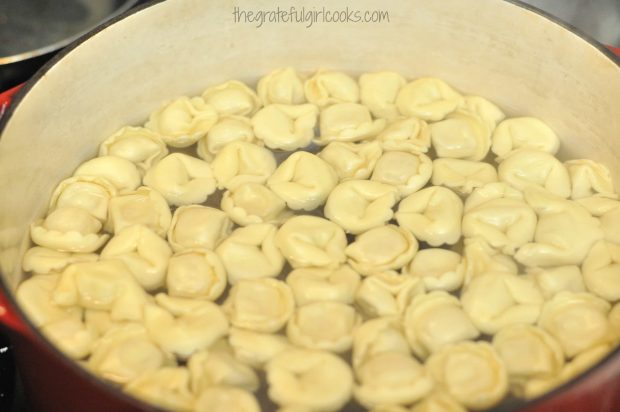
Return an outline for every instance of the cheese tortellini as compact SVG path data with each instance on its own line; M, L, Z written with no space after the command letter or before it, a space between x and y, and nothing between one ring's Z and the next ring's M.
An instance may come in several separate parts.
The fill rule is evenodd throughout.
M356 303L361 309L364 314L369 317L379 317L401 315L413 299L416 296L424 292L424 284L417 278L400 274L394 271L388 271L375 274L364 278L355 296Z
M238 81L233 80L214 86L210 87L203 92L202 97L205 102L213 107L220 116L228 116L232 115L247 116L252 115L262 105L257 95L253 90L243 83Z
M116 187L105 178L86 176L77 176L63 180L56 188L52 196L49 207L50 210L65 207L74 207L86 210L92 215L104 223L107 219L110 199L117 195Z
M498 156L498 160L502 160L510 155L515 151L521 149L534 149L554 155L559 149L560 142L556 134L549 126L539 119L531 117L519 117L504 120L498 125L493 134L492 152Z
M213 301L220 297L226 288L227 282L227 275L223 264L217 254L207 249L187 249L173 255L169 260L166 276L166 286L170 296L205 299Z
M453 251L439 248L429 248L418 251L407 268L406 273L414 277L420 278L424 284L427 290L437 290L454 291L461 287L464 279L465 267L462 257L457 253Z
M475 189L497 181L497 172L493 166L487 163L460 159L440 158L433 161L432 184L438 186L445 186L456 191L461 194L465 195L469 194Z
M305 81L304 86L305 96L309 102L321 107L336 103L340 103L347 102L354 103L359 100L359 87L356 81L351 77L343 72L323 70L318 70L312 77Z
M176 208L167 235L168 242L173 250L177 252L188 249L195 248L203 248L214 250L225 238L229 236L232 230L232 222L223 211L210 207L198 205L187 205Z
M266 146L272 149L280 149L289 151L305 147L309 145L314 136L314 129L317 122L318 112L317 107L311 104L294 105L272 104L261 109L253 116L252 121L253 130L256 137L264 142Z
M368 179L372 173L378 160L383 152L380 144L376 141L355 143L353 142L339 142L335 141L328 144L318 155L322 159L332 167L341 181L353 179Z
M260 99L265 106L272 104L300 104L305 102L304 86L303 79L291 66L286 68L277 69L260 79L257 85L257 92Z
M354 103L336 103L322 110L320 116L320 137L315 141L319 144L326 144L333 141L352 142L364 140L375 136L385 127L386 123L385 119L373 119L368 108L360 104Z
M611 178L611 173L606 166L588 159L575 159L564 163L570 175L572 186L571 198L576 199L594 196L594 195L615 198L619 197L615 192Z
M400 89L396 101L396 105L400 113L407 116L415 116L428 121L437 121L441 120L454 111L460 104L462 100L462 96L441 79L433 78L419 78L409 83Z
M234 141L244 141L250 143L254 141L255 136L250 119L242 116L227 116L219 119L217 123L210 129L206 136L200 139L197 144L196 152L199 157L208 162L212 161L217 154L228 144Z
M588 290L605 299L612 302L620 300L620 245L604 241L598 241L591 249L582 266L583 280Z
M73 177L81 177L85 176L94 177L98 177L106 180L112 184L119 192L125 192L135 190L140 184L141 180L141 175L136 165L129 160L116 156L108 155L94 158L83 163L78 167L74 173Z
M385 150L397 150L409 152L428 152L431 145L430 130L426 122L415 117L398 118L389 124L376 138Z
M220 205L222 210L227 213L230 219L237 224L241 226L257 223L279 223L287 219L291 215L287 209L285 201L278 196L270 189L266 186L258 183L248 182L239 185L233 189L225 192Z
M165 143L160 135L146 128L132 127L127 126L121 129L106 139L100 146L99 155L104 156L110 155L126 159L135 164L143 173L169 153Z
M295 298L296 304L300 306L310 303L320 301L333 301L348 304L352 304L357 290L360 285L360 275L347 265L343 265L336 269L316 268L301 268L291 271L286 278L286 283L290 286Z
M226 145L215 157L211 165L213 172L215 178L219 189L232 189L244 183L250 182L261 183L265 183L269 177L273 174L276 169L276 161L274 155L268 150L255 144L249 143L242 140L236 140Z
M400 90L406 83L405 78L398 73L385 71L369 73L362 74L359 78L360 92L360 100L370 111L376 118L383 118L391 120L399 116L399 111L396 105L396 100Z
M134 191L115 196L110 199L108 214L108 219L105 225L105 229L110 232L115 234L129 226L140 224L150 228L156 232L160 236L165 237L168 230L171 224L172 214L165 198L158 191L145 186L143 186Z
M387 151L378 159L372 174L371 180L380 182L394 186L397 188L401 197L406 196L424 187L430 179L433 172L433 164L429 157L422 153L418 153L398 151Z

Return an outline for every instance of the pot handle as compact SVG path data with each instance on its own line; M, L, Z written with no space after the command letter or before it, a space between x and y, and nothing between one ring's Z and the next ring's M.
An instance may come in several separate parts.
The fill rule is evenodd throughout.
M28 328L26 324L17 314L9 303L4 293L0 289L0 326L7 328L10 332L17 333L23 336L30 336L31 332Z
M23 85L24 84L20 84L4 92L0 93L0 119L8 107L14 95L20 90Z

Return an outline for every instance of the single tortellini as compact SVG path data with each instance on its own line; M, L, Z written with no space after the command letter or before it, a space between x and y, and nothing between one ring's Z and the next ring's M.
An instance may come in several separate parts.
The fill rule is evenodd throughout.
M155 296L156 305L147 305L144 309L144 324L150 337L163 349L168 353L172 353L185 360L194 353L209 346L228 333L229 324L225 314L217 304L209 301L174 297L161 293Z
M286 333L291 343L304 348L326 350L338 353L344 352L350 349L353 341L352 333L362 320L352 306L340 302L318 301L299 306L288 321Z
M189 205L180 207L175 210L167 235L167 238L172 248L175 252L193 248L202 248L213 250L231 233L233 224L227 214L215 208L199 205Z
M165 237L171 223L172 218L172 214L165 198L157 191L145 186L141 186L135 191L119 195L111 198L109 204L108 219L105 225L106 231L116 234L129 226L140 224L148 227L155 231L160 236Z
M411 355L398 352L382 352L371 357L359 366L357 373L359 384L354 387L354 398L368 409L381 405L405 405L410 404L422 398L430 392L434 386L433 381L427 373L425 368Z
M152 291L164 286L165 279L168 262L172 252L167 242L160 237L153 231L147 227L142 225L135 225L127 227L114 236L106 245L101 252L101 259L118 259L123 261L141 286L148 291Z
M174 359L159 348L157 344L150 339L146 329L141 323L129 323L114 327L104 334L95 344L91 355L87 362L87 367L98 375L114 383L124 384L133 380L146 373L155 371L165 366L174 366Z
M29 278L22 282L18 287L16 293L16 298L17 302L27 315L30 321L37 327L41 327L54 322L70 317L80 319L82 316L82 309L76 306L61 306L56 304L53 300L53 293L59 280L59 275L53 274L49 275L36 275Z
M561 345L565 355L570 358L597 345L606 343L614 336L611 332L611 324L607 317L611 307L608 302L589 293L583 292L579 293L564 291L554 296L551 300L545 302L538 321L538 325L555 338Z
M451 396L444 391L436 390L429 395L425 397L419 402L414 405L408 412L468 412L465 408Z
M614 198L618 197L614 189L610 170L603 164L587 159L577 159L564 162L565 165L570 175L572 186L571 198L576 199L594 196L593 195Z
M549 299L561 291L582 292L586 291L583 277L580 268L574 265L543 268L529 268L527 272L536 282L545 299Z
M165 143L160 135L146 128L126 126L122 128L102 142L99 148L99 156L116 156L130 161L136 165L140 171L144 172L168 154L168 150Z
M298 406L327 412L340 410L350 399L353 387L353 376L349 365L336 355L323 351L292 348L277 355L267 363L265 368L267 376L269 398L280 406Z
M196 412L227 412L231 411L242 412L260 412L261 409L257 400L250 392L239 388L223 386L212 386L204 389L196 399L193 407Z
M335 141L328 144L318 155L319 157L330 165L338 175L339 180L362 179L368 179L372 173L378 160L383 152L380 143L376 141L364 142L357 143L351 142L339 142Z
M217 154L228 144L235 141L244 141L250 143L254 141L255 136L250 119L242 116L227 116L219 119L217 123L210 129L206 136L200 139L197 144L196 152L199 157L208 162L212 161Z
M418 239L426 242L432 246L439 246L443 244L454 244L461 238L461 222L463 211L463 202L454 192L449 189L439 186L433 186L421 190L410 195L402 200L395 215L398 224L412 233Z
M519 200L523 201L524 197L522 192L503 182L492 182L476 188L471 193L465 200L464 207L465 212L477 207L489 201L499 199L506 199Z
M300 104L305 102L304 85L304 79L290 66L285 68L277 69L266 75L259 80L257 86L258 95L265 106L272 104Z
M191 411L194 403L194 396L191 392L190 385L190 374L187 368L183 367L164 367L154 371L148 371L126 384L124 388L124 391L154 405L176 411Z
M620 246L614 243L603 241L599 241L592 247L582 265L583 279L588 290L593 293L609 301L615 301L620 300Z
M40 246L64 252L83 253L88 253L93 252L100 248L109 238L108 234L100 233L102 226L101 222L87 211L83 209L75 207L64 207L53 210L45 219L39 219L32 223L30 227L30 235L33 242Z
M225 289L227 284L227 275L223 264L216 253L206 249L187 249L176 253L169 259L166 277L166 286L169 296L189 298L203 299L214 301L221 296Z
M492 133L500 122L505 119L505 115L495 104L480 96L470 96L464 96L459 110L473 115L480 119L487 129L489 133Z
M500 402L508 392L508 378L506 369L502 361L491 345L486 342L462 342L446 346L430 357L426 364L426 369L439 387L445 391L466 408L478 410L492 407Z
M433 172L433 164L430 158L422 153L395 151L389 151L384 153L377 161L376 165L372 174L371 180L376 181L394 186L398 189L400 197L404 197L421 189L430 179Z
M151 168L147 172L144 178L144 184L149 187L160 192L170 205L178 206L196 203L202 203L216 190L216 181L212 170L209 164L199 159L180 153L172 153L164 158Z
M398 316L402 314L415 296L424 293L425 289L421 280L408 275L400 274L394 271L387 271L364 278L355 296L356 303L365 315L369 317Z
M559 139L555 133L549 126L539 119L531 117L520 117L516 118L510 118L503 121L498 125L493 134L492 152L497 155L499 161L509 156L515 151L521 149L532 149L548 153L552 155L556 154L559 149L560 143Z
M592 215L598 217L600 221L602 229L605 235L605 240L613 243L620 244L620 201L610 199L598 196L592 196L594 197L582 198L575 201L586 208Z
M57 208L70 207L82 208L104 223L107 218L110 199L116 195L117 191L114 185L104 178L100 177L86 176L77 176L66 179L59 183L52 195L49 206L49 210L53 210Z
M491 246L500 249L504 254L513 255L518 248L534 239L537 222L537 217L535 212L528 204L521 200L504 198L490 200L472 208L464 213L462 223L462 232L464 237L479 237L488 242Z
M233 189L225 192L222 198L221 204L221 208L229 217L232 221L241 226L257 223L272 223L277 224L287 219L290 214L286 207L286 203L270 189L262 184L249 182L241 184Z
M215 250L222 261L226 270L229 283L234 284L243 279L254 279L278 276L284 265L284 258L276 245L276 226L269 224L252 224L235 230Z
M403 326L407 339L413 351L419 358L424 359L448 344L469 340L475 340L480 334L461 306L461 304L457 298L443 291L434 291L427 294L423 294L415 297L405 311Z
M387 225L371 229L357 236L354 242L345 248L345 252L348 258L348 263L361 274L366 275L370 275L394 269L399 269L408 264L412 259L418 250L418 242L409 231L395 225Z
M102 178L109 182L121 193L134 190L140 185L142 178L138 168L131 161L116 156L108 155L94 158L83 163L77 168L73 175L75 177L81 177L85 176Z
M287 203L288 207L294 210L312 210L323 204L338 181L336 173L329 164L314 154L303 151L297 151L286 158L278 167L267 181L267 186Z
M232 327L229 331L229 336L228 341L234 352L235 357L242 362L256 368L262 368L265 363L269 361L278 354L290 347L290 343L287 338L281 335L268 333L263 333Z
M399 316L388 316L368 320L355 329L353 333L352 364L356 373L365 362L379 354L384 353L398 353L410 355L410 348L404 334L401 320Z
M86 309L83 314L84 322L87 326L97 338L101 337L111 329L117 327L130 323L125 320L118 321L116 320L112 320L110 312L105 310L91 309Z
M454 190L463 195L467 195L476 189L498 181L497 170L490 163L458 159L441 158L433 161L432 184L438 186L444 186Z
M528 186L537 186L547 190L553 194L567 199L571 194L571 184L570 175L566 167L556 158L551 154L546 152L533 149L520 149L513 152L502 160L498 167L498 176L499 180L507 183L520 190L524 190Z
M463 284L465 269L465 265L461 256L457 253L453 251L439 248L429 248L418 251L407 268L406 273L411 276L421 279L424 285L426 290L443 290L451 292L457 290Z
M360 284L360 275L347 265L343 265L336 269L318 268L302 268L291 271L286 278L286 282L291 288L297 305L301 306L309 303L323 301L331 301L351 304L354 302L355 294Z
M275 238L277 246L282 254L293 268L306 267L316 267L335 268L346 261L345 250L347 243L345 232L337 225L329 220L314 216L303 215L293 217L286 221L279 229Z
M554 338L538 326L517 324L501 329L493 338L492 345L503 361L515 392L520 393L524 382L528 379L546 377L552 377L558 374L564 365L564 354L560 345Z
M431 143L430 130L426 122L415 117L405 117L399 118L388 124L386 128L375 138L380 142L382 147L386 150L394 150L410 152L421 152L425 153L429 150Z
M456 112L448 115L444 120L429 125L431 137L433 147L439 158L448 158L461 159L475 161L481 161L486 157L491 145L491 139L490 132L488 128L478 116L464 111L460 110Z
M396 101L397 107L400 113L406 116L415 116L427 121L438 121L443 119L449 114L453 112L461 104L462 96L441 79L433 78L419 78L409 83L400 89Z
M71 358L77 360L86 358L91 352L94 344L97 337L93 331L87 327L81 318L76 316L70 316L51 322L41 327L41 332L56 346L66 355Z
M202 97L205 102L213 107L217 113L221 116L239 115L240 116L250 116L256 112L261 105L260 100L255 92L243 83L239 81L233 80L218 85L209 87L203 92Z
M467 285L477 276L488 272L503 272L516 275L518 271L517 263L509 256L502 253L492 248L487 242L480 238L468 238L464 239L463 258L463 262L465 266L464 284Z
M368 107L372 114L377 118L384 118L390 120L398 117L399 113L395 103L400 90L406 83L405 78L397 72L380 71L382 72L366 73L359 76L360 96L361 103Z
M252 392L256 391L259 387L259 379L254 370L237 359L230 352L211 349L197 352L191 356L187 363L190 371L192 391L198 394L210 388L219 386L234 387L247 391Z
M359 87L356 81L350 76L340 71L318 70L313 76L305 81L304 85L305 97L309 102L321 107L336 103L340 103L347 102L354 103L359 100Z
M370 111L366 106L356 103L337 103L323 109L320 114L320 136L315 140L317 144L324 145L333 141L352 142L364 140L376 136L379 132L385 128L386 120L381 118L373 120Z
M289 286L279 280L267 278L252 280L241 280L230 289L228 297L224 305L224 309L228 316L232 325L236 327L258 332L273 333L281 329L293 314L295 303L293 295Z
M398 198L398 189L394 186L375 181L363 180L347 180L335 187L328 197L324 210L325 217L339 225L348 233L359 234L370 229L382 226L392 218L394 214L392 209Z
M141 320L144 306L147 302L148 296L127 267L124 262L117 260L102 260L94 262L75 263L69 266L63 271L53 293L53 300L58 306L71 307L78 305L87 309L110 310L111 319L116 321L127 320Z
M474 277L461 293L461 301L463 308L477 328L483 333L494 334L504 327L519 323L532 324L538 320L544 300L541 293L536 284L531 278L502 272L487 272Z
M77 253L65 252L38 246L36 246L29 249L24 255L22 262L22 269L27 272L31 272L35 274L43 274L43 275L62 272L69 264L83 262L92 262L98 260L99 255L92 253Z
M280 149L290 151L305 147L309 145L314 137L314 129L317 123L318 113L318 107L312 104L291 105L277 104L270 104L261 109L253 116L251 121L255 136L262 141L271 149Z
M218 114L213 105L207 104L201 97L194 97L190 98L183 96L164 104L150 115L149 119L145 125L146 128L158 133L162 138L166 144L172 147L182 148L190 146L195 143L206 134L213 125L217 122Z

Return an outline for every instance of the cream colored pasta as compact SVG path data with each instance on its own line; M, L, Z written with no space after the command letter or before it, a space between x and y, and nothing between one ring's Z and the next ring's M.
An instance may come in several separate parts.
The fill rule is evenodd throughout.
M84 322L87 326L97 338L101 337L111 329L117 327L130 323L129 321L118 321L112 320L110 312L105 310L85 309L83 314Z
M460 254L453 251L439 248L429 248L418 251L407 268L405 273L422 280L426 290L437 290L454 291L461 287L464 279L465 265Z
M611 307L608 302L589 293L583 292L579 293L563 291L557 294L550 300L544 303L538 322L539 326L558 340L566 356L570 358L599 344L607 343L611 339L610 324L607 316Z
M418 241L412 236L410 232L395 225L386 225L369 230L357 236L354 242L345 248L345 252L348 258L348 263L361 274L365 275L369 275L393 269L399 269L409 263L418 250Z
M439 246L443 244L455 244L461 236L461 222L463 207L463 203L459 197L449 189L438 186L433 186L421 190L410 195L401 201L395 216L400 226L413 233L416 238L433 246Z
M565 162L564 163L571 177L572 189L571 198L576 199L593 196L594 195L614 198L618 197L614 189L610 170L603 164L586 159L578 159Z
M67 266L73 263L86 262L92 262L98 260L99 256L94 253L78 253L64 252L38 246L31 248L26 252L22 261L22 269L27 272L32 272L35 274L49 274L62 272Z
M190 389L190 374L186 367L164 367L154 371L146 372L124 386L124 391L154 405L177 411L191 411L194 403L194 397Z
M257 88L258 95L265 106L269 104L300 104L305 102L304 85L304 80L292 67L288 67L275 70L263 77L258 81Z
M504 272L516 275L518 271L517 263L509 256L505 255L494 249L485 241L479 238L464 239L463 262L465 266L464 284L466 285L470 283L472 279L481 274L488 272Z
M177 208L174 213L167 235L168 240L172 249L176 252L192 248L202 248L213 250L231 233L233 224L226 214L220 210L210 207L198 205L188 205Z
M330 165L317 156L308 152L299 151L292 154L283 161L267 181L267 186L286 202L289 208L296 210L312 210L323 204L338 181L336 173Z
M276 227L269 224L254 224L236 229L229 237L222 241L215 251L222 261L226 270L229 283L234 284L240 280L270 277L276 277L281 271L284 265L284 258L276 245Z
M228 341L234 351L235 357L242 362L255 368L260 368L278 354L290 347L290 343L284 336L275 334L263 333L232 327L229 331L229 336Z
M462 96L446 83L440 79L427 77L414 80L403 87L399 92L396 100L396 104L400 113L406 116L415 116L427 121L437 121L441 120L451 113L461 104Z
M616 344L620 337L620 302L617 302L611 309L608 315L608 318L612 329L612 333L614 336L614 341Z
M353 377L350 367L342 359L328 352L304 349L291 349L280 353L268 362L265 368L269 385L268 394L270 399L281 406L295 405L308 408L312 410L331 411L336 411L346 404L351 397L353 385Z
M377 161L376 165L372 174L371 180L395 186L398 190L401 197L406 196L423 188L430 179L433 172L433 164L429 157L422 153L395 151L389 151L384 153Z
M59 306L53 300L53 294L59 279L59 275L53 274L51 275L36 275L27 279L18 286L16 293L16 300L35 326L40 327L50 323L70 317L80 319L82 315L82 309L76 306Z
M274 155L268 150L255 144L239 140L229 143L223 147L216 156L211 165L219 189L231 189L241 184L249 182L264 183L272 174L276 169L276 161Z
M348 180L337 185L329 195L323 212L327 218L341 226L347 233L359 234L370 229L379 227L391 219L394 215L392 208L397 201L398 195L398 189L394 186L375 181L361 180Z
M141 176L137 167L130 161L120 157L107 155L94 158L83 163L78 167L74 173L73 177L81 177L85 176L102 178L109 182L121 193L134 190L141 184Z
M434 291L427 294L423 294L415 297L406 309L403 326L407 339L413 351L419 358L424 359L449 344L469 340L475 340L480 334L461 306L461 304L457 298L443 291Z
M293 268L306 267L315 267L336 268L346 260L345 251L347 240L344 231L337 225L329 220L318 217L305 215L293 217L287 220L277 232L275 240L280 251Z
M354 301L355 294L360 284L360 275L354 271L347 265L343 265L336 269L316 268L301 268L293 270L286 276L286 282L291 288L297 305L301 306L309 303L321 301L331 301L352 304Z
M359 77L360 95L360 99L363 104L368 107L372 114L378 118L385 118L389 120L396 118L399 114L396 104L396 99L400 90L406 83L406 81L403 76L395 72L381 71L382 72L367 73L363 74Z
M214 301L221 296L225 289L227 284L227 275L223 264L217 254L207 249L187 249L176 253L169 259L166 277L166 287L170 296L178 297L204 299Z
M203 390L197 398L194 404L194 410L197 412L227 412L231 411L242 412L260 412L260 407L255 397L249 392L239 388L222 386L212 386Z
M353 340L352 333L362 320L353 307L340 302L318 301L298 307L289 320L287 327L287 336L292 343L303 348L325 350L340 353L350 350Z
M559 139L555 133L549 126L539 119L531 117L519 117L506 119L499 124L493 134L492 152L498 156L498 160L508 157L515 151L521 149L531 149L549 153L553 155L558 151L560 144Z
M493 182L484 185L473 190L471 194L465 199L464 208L465 212L477 207L489 201L499 199L510 199L523 201L524 199L522 192L503 182Z
M241 184L233 189L225 192L222 198L221 204L221 208L229 217L232 221L241 226L257 223L270 223L277 224L287 219L290 215L286 208L286 203L270 189L266 186L258 183L249 182Z
M217 122L218 116L217 112L211 104L207 104L201 97L194 97L190 98L183 96L165 104L151 114L145 125L146 128L158 133L167 145L181 148L190 146L195 143L206 134L213 125Z
M198 141L196 150L197 156L207 161L212 161L217 154L228 144L235 141L244 141L250 143L254 142L255 136L250 119L242 116L227 116L219 119L217 123L212 127L206 135Z
M56 188L52 196L49 206L49 210L53 210L57 208L70 207L82 208L104 223L107 218L110 198L116 196L117 191L114 185L104 178L100 177L84 176L77 176L63 180Z
M136 224L140 224L148 227L155 231L160 236L165 237L171 223L172 218L172 214L166 200L158 191L145 186L141 186L135 191L115 196L110 199L108 214L108 219L105 225L106 231L116 234L125 228Z
M140 171L144 172L168 154L168 150L165 143L160 135L146 128L126 126L122 128L102 142L99 148L99 156L116 156L130 161L136 165Z
M461 404L470 409L482 409L494 406L508 393L508 379L505 366L491 345L485 342L462 342L447 346L431 356L426 364L427 370L438 386L444 390Z
M609 301L616 301L620 299L620 245L605 241L599 241L592 247L582 265L583 279L588 290L593 293Z
M369 359L381 353L401 353L407 355L411 352L404 334L400 317L396 316L388 316L368 320L355 329L353 333L352 364L355 371Z
M433 167L432 184L438 186L445 186L458 192L463 195L468 195L475 189L498 181L497 172L493 166L487 163L460 159L439 158L433 161Z
M419 278L415 278L411 276L398 274L396 271L388 271L375 274L364 278L356 294L355 299L357 304L365 315L369 317L377 317L401 315L415 296L424 293L424 285Z
M386 150L396 150L410 152L421 152L425 153L429 150L431 143L430 130L426 122L415 117L402 117L396 119L387 125L387 127L375 138L380 142L382 147Z
M471 114L480 119L490 135L492 133L500 122L505 119L505 115L495 104L480 96L465 96L460 106L459 110L469 114Z
M195 203L201 203L205 201L209 195L215 191L216 185L214 174L209 164L199 159L180 153L172 153L163 159L153 167L148 170L144 178L144 184L149 187L160 192L170 205L174 205L178 206Z
M532 149L520 149L513 152L502 160L498 167L498 174L499 180L507 183L520 190L524 190L527 186L537 186L543 188L556 195L567 199L571 194L571 184L570 175L566 167L557 159L553 155L546 152Z
M335 141L330 143L319 152L318 156L332 167L338 176L339 180L362 179L368 179L374 169L376 163L383 152L380 143L375 141L357 143L351 142L339 142Z
M30 234L32 241L36 244L47 248L65 252L84 253L88 253L96 251L109 239L109 235L100 233L102 226L101 222L87 211L83 209L75 207L64 207L53 210L45 219L39 219L32 223L30 227Z
M309 102L321 107L336 103L340 103L347 102L354 103L359 100L359 87L356 81L350 76L342 72L325 70L318 70L312 77L305 81L304 86L305 97Z
M133 225L125 228L117 234L109 241L101 252L101 259L118 259L124 262L138 282L145 290L150 291L160 288L164 285L168 261L172 253L168 243L147 227L142 225Z
M232 325L236 327L258 332L265 332L272 333L281 329L292 315L295 305L294 298L289 286L279 280L267 278L252 280L241 280L230 289L228 297L224 305L224 309L228 316Z
M208 347L218 339L226 335L228 331L228 321L222 309L217 305L208 301L173 297L160 293L155 296L156 305L147 305L144 309L144 323L149 335L162 349L179 357L185 359L197 351Z
M253 116L251 121L255 136L262 141L268 147L272 149L280 149L290 151L308 146L314 137L314 129L317 123L318 111L317 105L309 104L295 105L271 104L261 109Z
M538 320L544 300L541 293L532 279L503 272L487 272L474 277L461 293L461 300L463 308L477 328L483 333L494 334L504 327L519 323L532 324Z
M529 268L527 273L535 280L539 288L545 299L549 299L561 291L582 292L586 291L582 274L580 268L574 265L545 268Z
M593 216L599 217L601 228L605 235L605 240L613 243L620 244L620 202L600 196L593 196L595 197L582 198L575 201L587 209Z
M323 109L320 114L320 136L315 140L317 144L323 145L333 141L353 142L363 140L374 137L385 128L386 120L381 118L373 120L370 111L366 106L355 103L337 103Z
M378 406L371 409L370 412L410 412L408 408L398 405L378 405Z
M401 405L410 404L422 398L432 390L434 385L433 381L427 373L425 368L414 358L410 355L398 352L383 352L371 357L358 368L357 374L359 385L354 386L354 398L367 408L388 404Z
M445 392L440 390L435 390L429 395L425 397L411 408L410 412L467 412L467 410L451 396Z
M202 350L192 355L187 363L191 376L191 386L194 393L198 394L209 388L220 385L234 387L248 391L253 392L257 390L259 386L259 380L254 370L237 359L229 352L218 350Z
M91 352L96 339L94 332L86 326L80 317L70 316L45 324L41 329L42 333L67 356L73 359L77 360L86 358Z
M491 145L490 131L478 116L460 110L446 116L444 120L429 125L431 137L433 147L439 158L448 158L461 159L475 161L480 161L485 158Z
M210 87L203 92L202 97L206 103L212 106L220 116L238 115L241 116L250 116L256 112L261 105L261 103L256 93L242 82L234 80Z

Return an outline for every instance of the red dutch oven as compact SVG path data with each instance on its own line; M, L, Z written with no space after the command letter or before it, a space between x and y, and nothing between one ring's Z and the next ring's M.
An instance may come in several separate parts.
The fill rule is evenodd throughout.
M160 102L175 96L198 94L208 85L236 78L253 84L258 76L275 68L289 65L308 72L323 66L355 73L390 69L412 78L427 75L441 77L462 91L486 96L512 115L536 115L549 123L562 138L561 156L591 158L609 165L616 182L620 182L620 59L594 41L537 10L517 2L497 0L444 0L440 2L385 0L379 3L368 0L332 2L325 6L332 10L388 11L390 22L364 23L293 22L254 21L235 18L235 12L278 9L268 1L232 1L171 0L152 3L119 16L71 45L45 66L19 91L17 87L0 95L0 113L6 111L0 123L0 285L0 326L10 334L31 410L94 411L136 411L150 408L93 376L62 355L33 327L16 303L13 294L22 276L19 261L28 244L28 223L44 212L53 187L79 164L95 154L99 142L123 125L141 123ZM497 410L557 411L620 411L620 352L618 348L587 373L539 399L528 402L512 400L502 404ZM322 9L313 3L297 0L288 2L299 15Z

